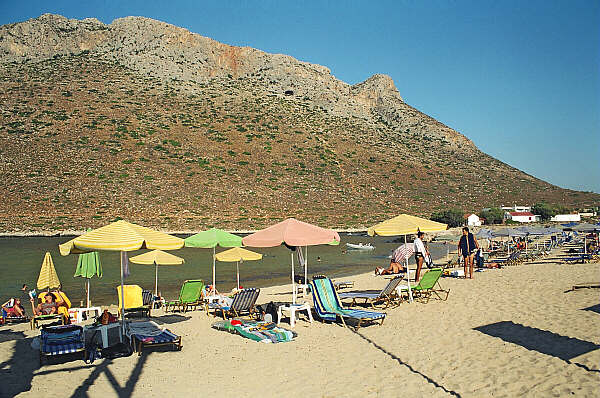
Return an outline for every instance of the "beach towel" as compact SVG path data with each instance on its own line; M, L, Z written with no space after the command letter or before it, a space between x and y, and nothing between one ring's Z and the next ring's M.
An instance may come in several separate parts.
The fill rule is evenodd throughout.
M273 343L290 342L298 335L296 333L277 326L274 322L236 320L226 321L219 321L212 324L212 327L216 329L238 334L246 338L263 343Z

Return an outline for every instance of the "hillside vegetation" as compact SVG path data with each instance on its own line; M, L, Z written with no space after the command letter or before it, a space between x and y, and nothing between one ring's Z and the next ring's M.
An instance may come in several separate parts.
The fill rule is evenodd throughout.
M335 106L323 106L327 92L312 87L308 95L297 89L288 89L290 82L271 84L261 74L239 73L217 74L201 80L181 79L174 75L145 72L113 56L93 49L17 61L14 52L4 56L0 74L0 171L2 178L0 216L0 229L7 232L79 229L99 226L118 218L170 230L199 230L214 225L234 229L255 229L290 216L331 227L357 227L370 225L401 212L428 216L433 211L453 207L474 211L493 204L558 203L569 206L597 205L599 195L562 189L535 178L484 154L462 135L404 103L390 79L379 75L358 85L343 87ZM20 26L11 24L0 31L0 39L9 31L13 32Z

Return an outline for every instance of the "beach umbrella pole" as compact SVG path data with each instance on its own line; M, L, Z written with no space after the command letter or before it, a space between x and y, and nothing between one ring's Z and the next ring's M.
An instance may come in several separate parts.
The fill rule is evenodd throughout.
M293 300L293 304L296 304L296 293L294 275L294 254L292 250L291 252L291 270L292 288Z
M120 255L121 261L120 273L121 283L121 288L120 286L121 292L121 342L125 332L124 309L124 263L126 256L126 252L121 251L121 257Z
M155 261L155 294L154 294L156 298L158 295L157 287L158 279L158 265Z
M86 304L86 308L90 308L90 278L86 278L86 298L87 296Z
M240 261L236 262L237 276L237 286L238 290L240 288L239 271L239 262Z
M408 257L405 257L405 261L407 274L407 283L409 295L409 302L413 302L413 298L411 289L410 280L410 273ZM407 244L407 239L406 235L404 235L405 245Z
M213 247L213 265L212 276L213 276L212 280L212 284L215 296L216 294L216 289L215 274L215 270L216 252L216 247L217 246Z

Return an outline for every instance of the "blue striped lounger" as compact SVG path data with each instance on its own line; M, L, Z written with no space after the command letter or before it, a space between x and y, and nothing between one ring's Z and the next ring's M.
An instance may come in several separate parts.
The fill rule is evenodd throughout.
M182 350L181 337L176 335L169 330L165 328L160 334L152 336L140 334L132 334L131 337L132 343L140 356L144 347L160 346L171 345L178 350Z

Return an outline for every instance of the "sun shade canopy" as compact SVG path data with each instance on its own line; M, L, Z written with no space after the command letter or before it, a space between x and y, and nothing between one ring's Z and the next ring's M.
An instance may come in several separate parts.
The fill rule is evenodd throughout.
M391 219L382 222L374 226L370 227L367 231L370 236L378 235L383 236L390 236L416 234L418 231L425 232L436 232L445 231L447 228L447 224L445 224L406 214L402 214Z
M250 235L242 239L243 245L253 247L271 247L278 246L284 243L290 246L308 246L324 244L334 245L339 244L340 240L339 234L335 231L323 228L291 218L289 218L279 223Z
M242 246L242 238L238 236L217 228L212 228L212 229L195 234L185 239L185 247L209 248L213 248L217 246L226 247L238 247Z
M250 261L258 260L262 259L262 254L251 251L243 248L236 247L216 254L216 258L218 261L227 262Z
M154 251L147 252L131 258L129 259L132 263L146 265L182 265L185 261L184 259L163 251L159 250L152 250Z
M65 256L74 253L84 253L96 250L119 251L132 251L142 249L176 250L183 247L184 243L183 239L131 223L120 220L86 233L63 244L59 245L61 255Z

